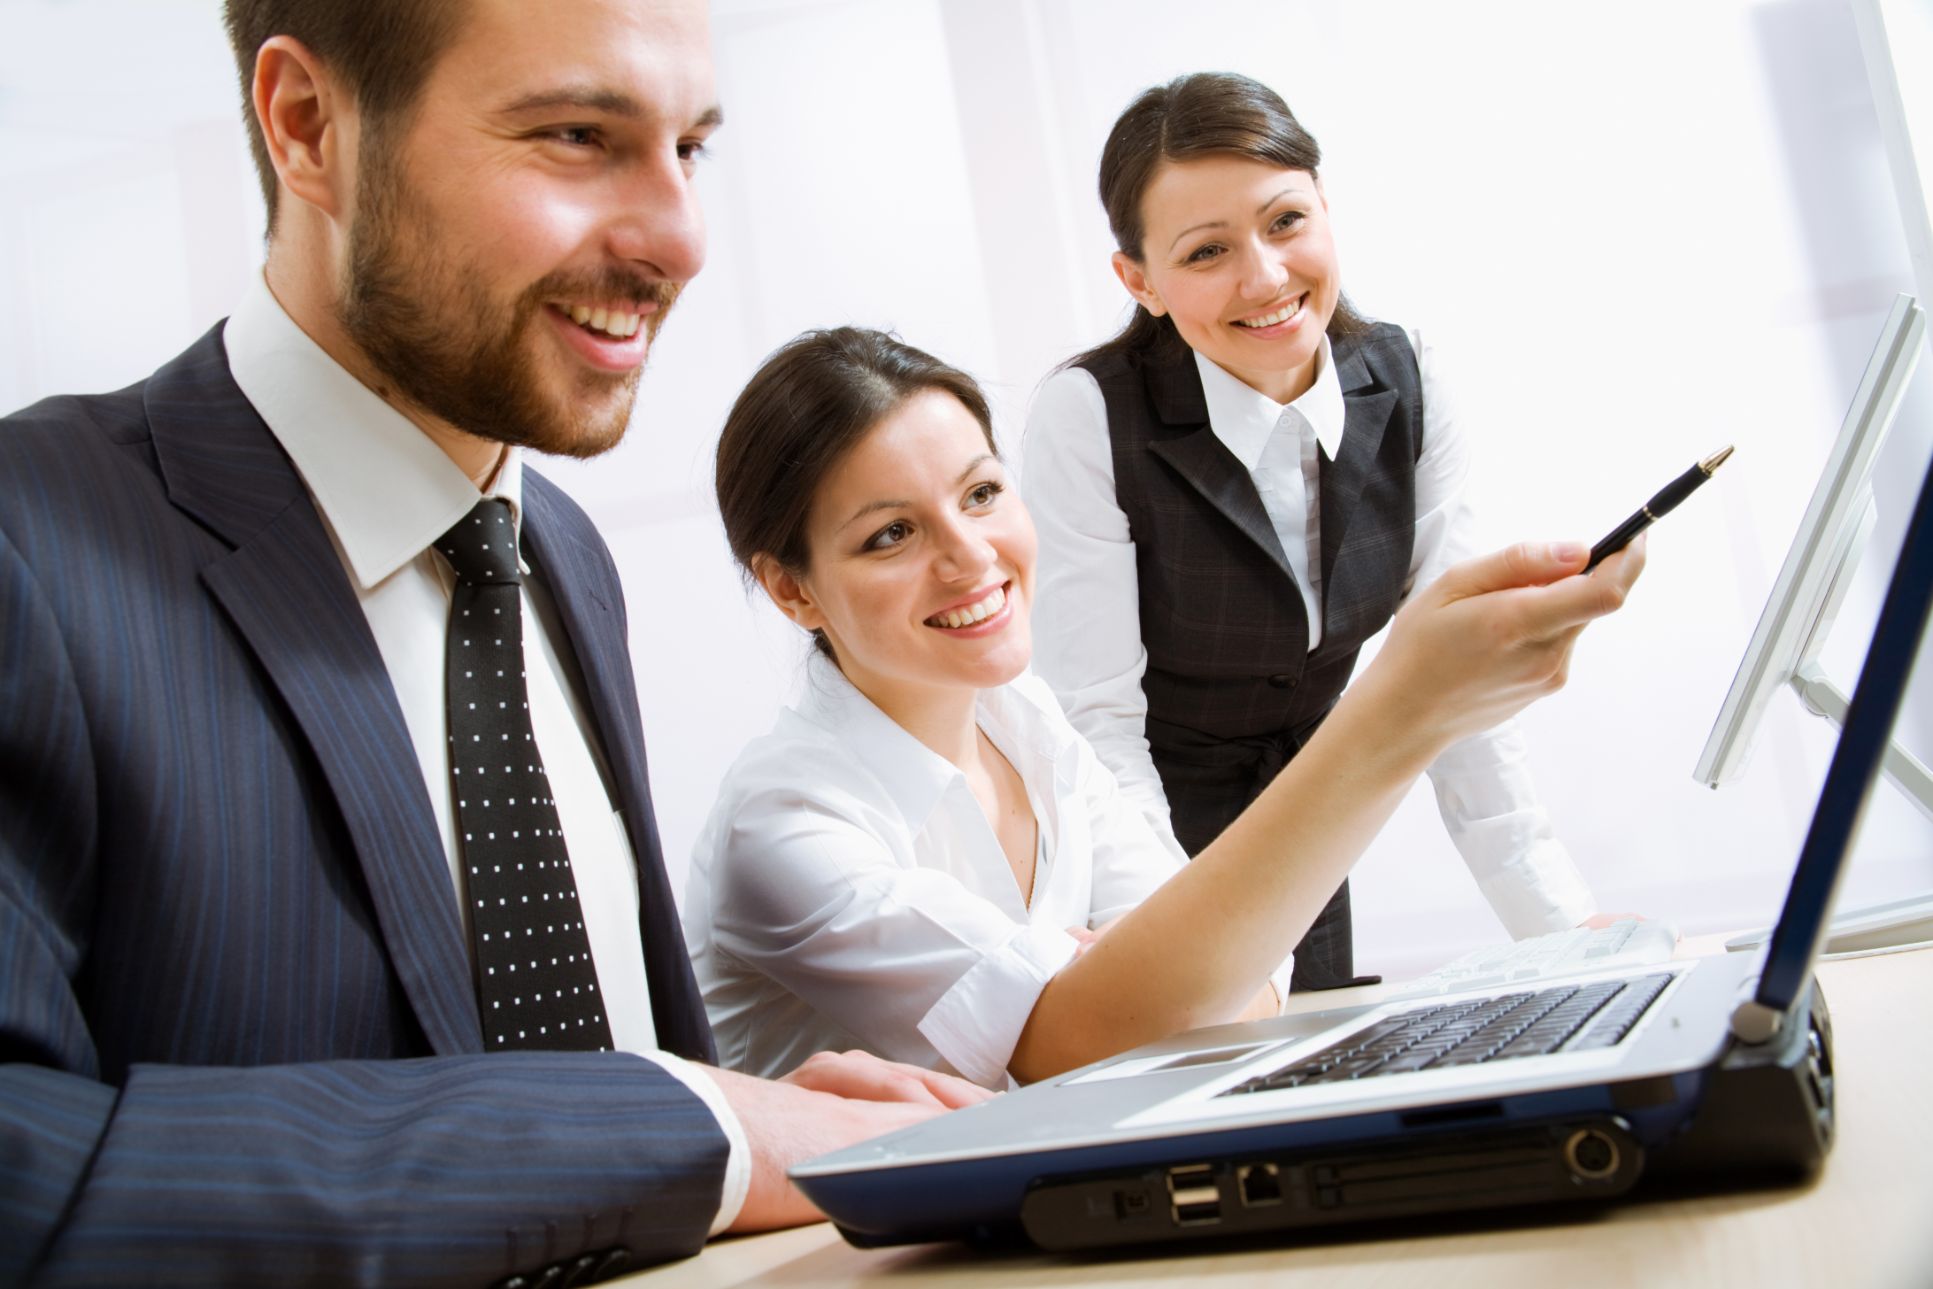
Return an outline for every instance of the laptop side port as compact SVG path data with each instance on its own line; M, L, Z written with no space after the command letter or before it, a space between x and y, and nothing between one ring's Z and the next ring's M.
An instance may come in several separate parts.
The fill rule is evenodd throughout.
M1221 1220L1221 1197L1213 1166L1206 1164L1172 1167L1166 1175L1173 1219L1177 1226L1197 1226L1218 1224Z
M1564 1143L1563 1152L1565 1162L1575 1177L1582 1180L1599 1181L1608 1179L1616 1175L1621 1161L1621 1154L1617 1142L1610 1136L1593 1128L1585 1128L1573 1132Z
M1237 1171L1238 1189L1243 1207L1262 1207L1281 1204L1284 1199L1279 1171L1276 1164L1264 1162L1241 1165Z

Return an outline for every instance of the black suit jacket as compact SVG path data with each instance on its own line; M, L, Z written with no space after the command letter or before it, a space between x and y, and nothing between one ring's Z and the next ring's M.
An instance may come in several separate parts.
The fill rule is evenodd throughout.
M703 1103L652 1063L621 1053L483 1055L472 978L441 842L389 676L325 529L281 448L232 380L217 329L143 383L111 395L50 399L0 422L0 1283L353 1282L479 1284L560 1261L655 1260L696 1250L716 1209L727 1148ZM714 1056L658 849L618 576L589 519L551 484L526 474L523 532L527 557L553 592L637 858L643 941L661 1047L703 1061Z

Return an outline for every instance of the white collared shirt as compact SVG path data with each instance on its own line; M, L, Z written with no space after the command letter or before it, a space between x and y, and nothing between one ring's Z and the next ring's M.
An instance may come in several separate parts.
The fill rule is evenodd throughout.
M694 853L684 905L685 932L724 1064L759 1075L790 1068L815 1051L862 1048L883 1057L951 1072L988 1087L1004 1086L1011 1053L1046 983L1076 955L1069 927L1097 927L1133 908L1185 863L1173 838L1120 798L1113 777L1065 719L1045 685L1027 674L978 698L978 725L1020 775L1039 826L1039 858L1029 902L962 772L892 721L822 656L813 655L802 700L743 751L728 773ZM1287 963L1275 978L1286 997Z
M1029 412L1020 479L1041 543L1033 626L1035 668L1117 778L1122 792L1165 828L1170 812L1146 739L1147 702L1141 683L1148 661L1141 634L1135 545L1117 500L1105 401L1095 377L1081 368L1066 368L1044 381ZM1447 831L1491 906L1514 937L1572 927L1595 911L1595 901L1568 853L1554 835L1526 765L1526 747L1513 720L1446 749L1429 771ZM1304 600L1312 651L1320 642L1320 535L1318 447L1337 460L1344 432L1345 403L1326 336L1312 387L1288 405L1276 403L1196 353L1213 432L1252 475ZM1405 595L1472 555L1471 518L1463 492L1469 463L1454 404L1424 338L1411 334L1421 373L1425 422L1422 453L1416 465L1414 546Z
M483 499L475 485L431 439L338 364L292 320L257 276L226 325L223 338L234 379L290 457L324 522L370 626L395 690L440 833L466 946L470 944L468 909L448 763L444 657L454 573L431 545ZM596 735L581 699L582 681L563 640L549 593L520 558L527 685L533 727L561 822L615 1048L655 1060L707 1102L732 1143L718 1230L735 1218L750 1179L743 1131L715 1083L657 1046L641 943L636 865L621 816L614 811ZM510 503L514 523L521 524L521 453L509 448L489 494Z

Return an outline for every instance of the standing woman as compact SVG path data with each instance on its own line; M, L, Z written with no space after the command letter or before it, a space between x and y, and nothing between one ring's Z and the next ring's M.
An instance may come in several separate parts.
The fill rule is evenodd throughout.
M1203 72L1143 92L1117 120L1102 154L1099 188L1118 247L1112 265L1137 307L1117 337L1074 359L1043 384L1029 417L1021 476L1041 541L1036 667L1131 798L1195 855L1224 830L1302 748L1348 684L1361 645L1385 625L1408 594L1469 554L1464 447L1426 346L1413 332L1360 318L1343 298L1315 143L1272 89L1239 75ZM1429 770L1447 828L1490 903L1515 937L1597 921L1594 901L1538 804L1514 723L1450 747ZM1346 880L1295 950L1295 988L1348 985L1355 973Z

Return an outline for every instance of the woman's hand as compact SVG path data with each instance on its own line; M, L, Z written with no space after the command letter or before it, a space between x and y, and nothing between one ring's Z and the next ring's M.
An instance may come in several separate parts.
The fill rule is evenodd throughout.
M1589 550L1578 543L1520 544L1455 566L1430 586L1415 594L1397 615L1387 643L1357 685L1400 718L1386 726L1411 743L1422 765L1456 740L1487 730L1565 684L1572 649L1585 624L1619 609L1644 565L1645 540L1641 537L1586 576L1580 576Z
M1117 917L1092 930L1081 926L1075 926L1066 928L1068 934L1077 941L1075 956L1076 960L1086 952L1121 919Z

